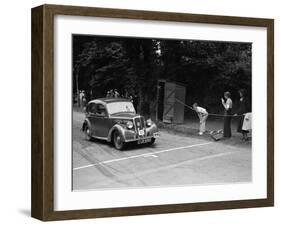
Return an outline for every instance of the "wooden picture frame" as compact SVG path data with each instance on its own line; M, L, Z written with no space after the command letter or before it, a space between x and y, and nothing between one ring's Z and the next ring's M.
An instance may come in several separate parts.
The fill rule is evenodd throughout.
M249 18L241 17L219 16L189 14L115 9L52 5L43 5L32 9L32 123L32 191L31 213L32 217L45 221L56 220L108 217L150 214L157 214L181 212L243 208L273 206L274 204L274 23L273 19ZM198 23L263 27L267 28L267 160L267 198L263 199L255 199L232 201L226 201L195 203L184 203L164 205L114 208L86 209L79 210L59 211L54 211L54 141L53 137L54 127L54 59L54 15L63 15L131 19L181 22Z

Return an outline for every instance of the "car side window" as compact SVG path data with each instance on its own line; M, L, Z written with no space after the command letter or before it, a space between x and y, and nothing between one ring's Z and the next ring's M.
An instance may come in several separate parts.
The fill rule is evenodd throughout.
M94 103L90 103L92 104L89 104L87 108L87 112L90 114L96 114L96 104Z
M96 107L96 115L101 116L106 116L106 111L104 105L101 104L97 104Z

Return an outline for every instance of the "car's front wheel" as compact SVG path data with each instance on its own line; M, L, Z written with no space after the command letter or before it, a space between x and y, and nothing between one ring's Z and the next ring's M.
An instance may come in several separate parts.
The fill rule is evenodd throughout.
M151 142L150 140L149 145L153 145L154 144L156 139L155 138L151 138Z
M122 139L121 135L119 131L115 131L113 134L113 143L116 149L121 150L125 148L125 143L126 142L122 141Z

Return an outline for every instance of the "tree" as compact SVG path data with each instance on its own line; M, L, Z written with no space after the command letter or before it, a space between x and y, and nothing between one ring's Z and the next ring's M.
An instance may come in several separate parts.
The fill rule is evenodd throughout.
M106 42L102 40L94 40L85 44L82 53L76 58L75 65L76 65L75 69L76 73L79 73L79 79L80 89L84 89L92 93L91 99L92 98L102 97L105 96L108 89L115 88L120 89L130 83L130 78L132 73L132 69L128 63L125 51L120 42L112 41Z
M187 92L187 102L198 102L207 107L213 107L218 106L218 100L222 95L224 91L228 90L236 95L238 89L245 88L251 92L251 44L247 43L183 40L144 39L140 38L127 38L111 37L89 36L74 36L73 41L73 75L74 93L82 89L87 91L91 98L96 98L105 96L107 90L116 88L122 93L128 92L132 95L137 96L139 100L138 111L143 114L151 114L155 106L156 101L157 81L159 78L179 82L186 84Z
M127 56L132 67L134 72L134 76L132 80L132 83L135 88L139 101L139 111L143 114L147 114L147 115L151 114L151 109L155 100L156 94L156 86L158 77L158 73L157 54L156 49L157 51L157 41L152 39L127 39L122 42L126 50Z

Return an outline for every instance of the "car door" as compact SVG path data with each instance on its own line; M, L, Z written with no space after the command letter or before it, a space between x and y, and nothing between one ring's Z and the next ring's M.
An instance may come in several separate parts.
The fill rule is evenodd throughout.
M94 124L96 112L96 105L95 103L91 103L87 106L86 111L87 117L90 122L91 126L91 132L93 136L95 135L94 132Z
M94 124L93 128L93 132L94 136L104 138L106 138L108 135L109 130L108 125L108 115L106 109L104 105L100 103L96 104L96 111L93 118L93 124Z

